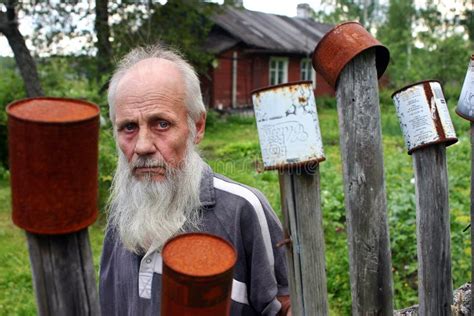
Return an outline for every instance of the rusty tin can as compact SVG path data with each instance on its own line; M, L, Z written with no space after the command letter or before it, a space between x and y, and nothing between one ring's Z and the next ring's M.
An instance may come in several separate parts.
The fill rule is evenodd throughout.
M185 316L218 315L229 315L233 278L233 271L237 258L236 250L229 242L220 237L206 233L187 233L172 238L166 242L162 250L163 266L161 301L161 316L168 316L180 315Z
M474 55L471 55L470 61L462 88L458 104L455 111L460 116L470 121L474 122Z
M414 150L434 144L439 143L444 143L448 146L457 142L455 131L452 123L447 105L440 82L435 80L428 80L415 83L398 90L392 94L400 124L408 151L410 155Z
M343 69L351 60L364 51L371 48L375 48L377 73L379 78L383 75L388 65L390 57L389 50L377 40L358 22L345 22L336 26L325 34L315 47L312 58L313 68L324 77L327 82L335 89L336 89L339 76Z
M271 86L253 91L252 96L264 167L265 170L280 169L325 161L313 88L311 81L300 81Z
M59 234L75 232L87 227L95 221L98 213L98 150L99 108L94 104L79 100L60 98L41 97L16 101L7 106L9 141L9 155L11 178L12 202L12 219L16 225L30 232L40 234Z

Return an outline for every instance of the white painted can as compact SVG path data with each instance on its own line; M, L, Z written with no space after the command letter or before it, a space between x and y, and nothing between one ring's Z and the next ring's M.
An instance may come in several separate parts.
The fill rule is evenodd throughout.
M291 166L300 165L302 166L312 162L325 161L313 88L311 81L299 81L301 82L288 83L269 87L252 92L252 97L261 149L263 162L265 170L281 169Z
M456 113L460 116L470 121L474 121L474 55L472 55L470 61L462 88L460 96L456 110Z
M448 146L458 141L455 132L441 85L438 81L430 80L413 84L405 87L397 91L392 95L409 155L418 148L425 147L432 144L445 142Z

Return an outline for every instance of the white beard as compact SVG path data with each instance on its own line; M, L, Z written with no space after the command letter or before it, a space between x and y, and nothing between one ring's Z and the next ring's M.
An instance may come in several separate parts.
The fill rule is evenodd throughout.
M109 226L117 231L124 246L129 250L137 254L144 254L151 246L155 249L160 249L168 239L179 232L183 232L184 224L188 227L198 229L200 218L200 201L199 196L201 175L204 165L192 141L188 141L186 157L180 167L173 169L163 161L157 161L143 156L137 162L149 166L156 164L163 165L165 169L165 178L160 181L154 181L149 177L144 177L140 180L132 175L133 166L129 164L120 149L117 167L112 184L109 202Z

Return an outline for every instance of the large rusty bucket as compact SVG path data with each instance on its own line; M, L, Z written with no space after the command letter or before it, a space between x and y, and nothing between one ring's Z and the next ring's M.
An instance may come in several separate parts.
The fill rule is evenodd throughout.
M94 104L79 100L61 98L41 97L16 101L7 106L9 142L9 150L13 212L12 216L14 224L30 232L40 234L59 234L76 232L94 223L98 213L97 204L99 108Z
M205 233L190 233L177 236L171 239L164 245L162 253L163 263L161 308L161 316L172 316L229 315L233 275L233 270L237 257L236 253L232 245L220 237Z

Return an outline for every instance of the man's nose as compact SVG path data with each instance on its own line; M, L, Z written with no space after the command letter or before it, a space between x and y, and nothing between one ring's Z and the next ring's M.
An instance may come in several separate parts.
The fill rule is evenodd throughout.
M153 140L153 136L151 132L146 128L140 128L138 135L137 141L135 147L135 153L139 155L146 155L154 153L156 150L156 148Z

